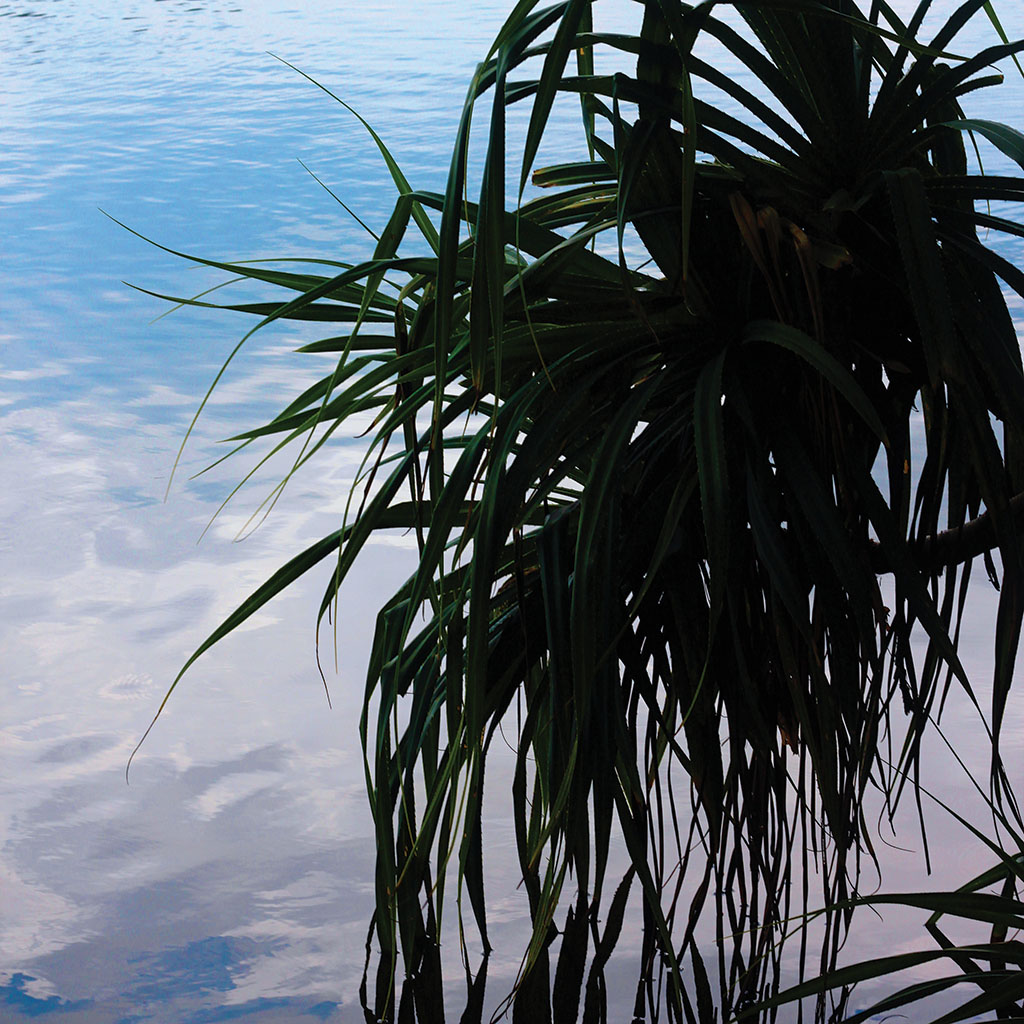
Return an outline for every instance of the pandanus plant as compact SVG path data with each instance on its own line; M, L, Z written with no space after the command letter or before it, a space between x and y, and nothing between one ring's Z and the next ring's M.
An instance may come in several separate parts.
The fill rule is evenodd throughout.
M601 32L596 0L519 1L470 84L444 195L414 190L374 133L400 195L370 259L353 266L322 259L320 273L198 261L291 293L262 303L224 304L260 318L326 321L332 333L303 350L337 355L332 371L238 441L297 447L297 470L356 416L375 416L367 457L347 515L336 531L291 559L212 634L184 667L314 565L329 573L318 616L328 617L354 561L373 531L407 528L418 541L418 567L379 612L360 723L378 845L375 1013L434 1020L440 1011L439 946L448 876L457 878L458 916L488 943L482 809L488 754L500 730L516 739L510 807L534 932L512 998L517 1019L598 1020L607 1012L602 970L618 938L631 886L642 908L643 940L635 1013L691 1022L746 1011L776 1014L786 936L813 902L827 907L819 965L832 966L848 925L861 855L874 855L862 805L868 786L878 786L889 809L918 787L922 738L951 686L979 703L956 649L975 558L1000 585L990 709L977 708L992 741L989 799L1014 813L998 744L1024 612L1024 564L1018 532L1024 489L1024 370L1004 291L1024 294L1024 274L991 244L1024 228L999 212L1024 198L1024 178L983 174L971 147L980 137L1021 164L1024 136L1000 124L965 117L965 96L1002 79L995 64L1018 53L983 0L960 3L930 39L919 38L930 3L922 0L906 22L884 0L767 0L758 3L643 0L633 34ZM581 159L535 170L537 151L560 93L580 98ZM478 198L467 196L470 122L490 96L489 133ZM1003 39L972 56L958 53L957 34L985 8ZM532 104L517 174L507 181L506 108ZM624 880L608 881L609 850L621 842L632 864ZM607 53L635 62L635 74L601 74ZM707 41L727 52L738 76L708 57ZM810 944L801 934L798 971L806 973ZM417 975L399 1002L395 977ZM842 1014L841 994L816 1014ZM717 964L700 951L715 934Z

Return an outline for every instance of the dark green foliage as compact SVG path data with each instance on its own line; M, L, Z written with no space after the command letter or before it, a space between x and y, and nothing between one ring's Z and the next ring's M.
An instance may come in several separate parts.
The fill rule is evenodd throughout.
M315 564L333 559L321 620L371 531L405 525L419 539L419 568L379 613L361 726L378 844L378 1014L395 1012L395 971L431 973L449 873L487 948L481 813L488 751L502 722L519 727L512 801L519 857L535 930L515 998L515 1019L586 1019L604 1016L602 967L617 939L630 886L639 886L646 929L636 1011L691 1022L777 1005L784 938L810 903L827 906L820 963L830 967L849 922L861 854L872 851L861 803L868 785L880 786L890 807L917 785L921 737L951 685L975 698L956 649L973 556L998 552L1000 591L992 707L990 800L1014 814L997 745L1024 613L1024 569L1016 527L1024 484L1024 370L1002 287L1024 294L1024 274L988 247L988 231L1024 234L998 207L1024 198L1024 179L974 174L965 144L973 131L1021 164L1024 138L1008 127L964 117L960 97L998 80L991 66L1024 46L1003 42L967 59L954 53L956 31L988 5L964 2L932 40L917 40L924 2L906 26L882 1L863 11L851 0L794 0L724 4L645 0L636 35L601 33L592 0L571 0L543 9L521 0L471 85L445 196L413 191L376 136L401 195L370 262L300 275L224 264L222 269L292 290L290 302L239 306L261 317L338 321L348 333L307 347L339 353L336 370L267 424L236 439L304 443L298 466L355 413L377 416L366 477L374 482L339 531L300 554L247 600L196 656ZM579 94L590 158L532 173L546 193L506 209L505 105L533 101L518 187L522 197L558 93ZM485 93L492 94L490 140L478 204L465 201L469 116ZM716 38L749 73L740 80L701 59L703 37ZM635 867L619 886L607 877L609 846L619 831ZM606 49L636 57L636 75L599 73ZM710 83L744 108L737 119L702 98ZM414 994L420 1019L432 1020L439 994L419 983ZM430 257L401 257L398 248L414 224ZM695 942L716 926L719 962L705 964ZM912 630L928 638L923 656L911 647Z

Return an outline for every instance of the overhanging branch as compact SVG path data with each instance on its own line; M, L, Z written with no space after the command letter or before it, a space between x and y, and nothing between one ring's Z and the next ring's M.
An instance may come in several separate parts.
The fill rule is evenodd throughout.
M911 545L911 552L918 567L925 572L931 573L966 562L997 547L995 525L990 512L986 512L956 528L948 530L923 538ZM871 554L873 567L878 574L885 574L893 571L883 548L877 541L871 541ZM1009 503L1010 512L1015 518L1024 519L1024 492L1013 497Z

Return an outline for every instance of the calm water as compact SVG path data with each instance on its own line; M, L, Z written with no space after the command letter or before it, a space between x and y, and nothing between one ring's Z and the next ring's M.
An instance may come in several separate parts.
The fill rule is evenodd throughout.
M141 241L103 216L99 209L169 247L227 259L317 253L345 260L367 254L367 236L297 163L300 158L376 229L394 196L376 150L351 116L266 51L302 67L352 103L383 134L415 186L440 189L466 82L509 6L503 0L290 4L283 0L130 0L115 7L96 0L0 1L0 302L0 649L2 653L0 861L0 1021L55 1015L73 1022L362 1021L356 996L372 899L373 850L356 726L374 607L407 572L410 554L400 537L372 547L342 596L338 668L327 673L335 708L329 713L314 659L311 626L320 579L297 588L200 662L184 681L124 784L124 763L184 658L236 603L295 549L334 527L361 449L352 441L291 488L268 521L242 544L231 543L276 477L257 481L196 543L239 470L188 480L218 453L215 443L272 407L322 368L291 351L314 334L287 327L255 341L229 373L199 425L166 504L163 498L175 452L203 391L249 321L180 311L156 321L167 305L124 286L122 279L171 294L195 294L212 280ZM499 807L489 825L494 996L514 973L527 921L515 885L511 836ZM964 652L981 677L989 655L991 600L978 596ZM979 867L973 847L950 834L936 884L959 884ZM1020 122L1022 88L1015 82L997 101L980 98L971 113ZM894 854L890 887L920 884L902 863ZM937 760L933 783L955 794L956 773ZM921 940L894 923L888 948ZM853 938L851 951L870 954L878 933ZM1006 28L1020 36L1024 21L1007 3ZM610 11L625 26L634 9L624 1ZM1009 725L1019 749L1019 713Z

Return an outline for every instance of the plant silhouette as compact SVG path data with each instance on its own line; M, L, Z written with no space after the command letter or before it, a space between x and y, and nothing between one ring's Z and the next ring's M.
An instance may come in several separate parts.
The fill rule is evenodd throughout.
M597 1L519 2L471 81L444 195L415 190L371 128L398 191L394 211L367 261L349 266L323 259L297 269L198 261L291 294L239 305L263 326L282 319L324 321L330 334L303 350L337 355L333 370L237 442L293 449L297 472L357 416L373 415L368 452L343 524L282 567L205 641L185 667L314 565L329 567L319 621L329 615L352 564L374 531L406 528L418 540L418 568L379 612L360 724L378 847L377 906L363 997L369 1019L442 1019L440 923L455 880L459 921L489 950L481 815L488 754L503 723L517 746L510 811L534 930L510 1004L514 1020L603 1020L608 1015L604 971L633 893L644 920L635 1016L687 1022L778 1015L780 1005L812 995L817 1019L842 1019L849 983L893 969L830 974L854 909L861 857L874 855L862 805L868 786L880 788L888 809L919 793L921 741L950 687L979 703L956 650L975 559L1000 586L991 707L982 711L993 749L986 798L1008 827L1020 827L998 746L1024 612L1024 565L1018 531L1024 492L1024 369L1004 289L1024 296L1024 273L989 244L989 234L1024 235L1003 205L1024 200L1024 178L983 174L970 148L980 138L1022 165L1024 135L964 113L969 92L1001 80L995 66L1024 48L1004 38L972 56L956 52L960 29L993 9L980 0L959 4L931 38L921 39L928 1L905 22L883 0L767 0L761 4L643 0L634 34L602 32ZM534 169L552 108L568 94L580 103L583 159ZM466 198L471 121L489 99L489 136L478 197ZM508 178L507 107L532 104L525 140ZM487 957L471 972L466 1021L482 1013ZM797 944L802 987L781 992L788 938ZM608 877L610 849L621 841L633 863L624 878ZM635 73L602 73L610 52L635 60ZM709 41L744 71L739 78L706 55ZM812 907L825 907L813 945L802 925ZM1024 994L1020 984L991 999L1002 1013ZM717 952L708 959L699 942L714 932Z

